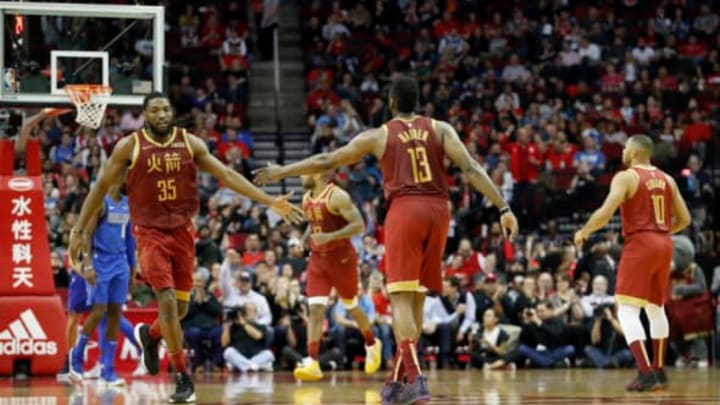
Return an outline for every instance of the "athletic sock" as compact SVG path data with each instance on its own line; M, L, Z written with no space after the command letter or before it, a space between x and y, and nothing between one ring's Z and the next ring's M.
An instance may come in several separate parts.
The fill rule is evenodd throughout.
M106 340L101 357L103 366L103 374L107 375L114 372L115 368L115 355L117 347L117 341Z
M81 332L78 337L78 339L75 345L74 350L78 351L82 353L84 352L86 346L88 341L89 341L89 337L85 335L85 334Z
M159 320L156 319L150 326L149 329L149 334L150 338L156 341L160 340L162 337L162 333L161 328L159 324Z
M387 382L403 381L405 374L405 370L400 350L398 349L395 354L393 363L393 367L388 376Z
M652 339L653 347L653 356L652 369L658 371L663 369L665 365L665 357L667 346L667 338L660 339Z
M317 341L312 341L308 343L308 356L314 360L317 360L319 356L319 342Z
M371 346L375 344L375 337L371 329L367 328L369 329L363 332L363 336L365 341L365 345L367 346Z
M631 352L632 353L639 371L644 374L649 372L651 369L648 358L643 341L636 340L628 344Z
M413 339L405 339L400 342L399 347L402 362L404 366L407 382L410 384L414 383L416 378L421 374L419 363L416 350L416 341Z
M139 344L135 338L134 333L134 327L130 321L124 316L120 316L120 331L136 348L140 348Z
M104 316L98 325L97 329L98 345L101 355L99 358L100 363L104 365L104 359L102 354L106 348L106 338L105 340L107 325L107 316Z
M176 373L187 373L187 366L185 354L182 349L174 353L169 353L170 361L173 368Z

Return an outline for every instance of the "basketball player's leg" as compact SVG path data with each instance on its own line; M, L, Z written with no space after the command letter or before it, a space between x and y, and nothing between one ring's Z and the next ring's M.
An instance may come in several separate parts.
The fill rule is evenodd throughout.
M652 372L649 358L645 344L647 338L640 319L641 311L648 303L651 288L650 283L652 274L648 271L647 264L653 260L651 255L647 253L648 249L643 239L639 239L635 236L626 240L626 244L623 250L618 268L616 291L616 299L618 303L618 318L630 350L633 355L639 372L638 377L625 387L629 391L644 391L652 389L655 385L655 378Z
M294 369L293 374L296 379L303 381L316 381L322 379L323 375L319 362L319 357L320 341L322 337L322 327L325 316L326 307L331 288L331 282L327 272L323 270L320 256L315 255L310 257L307 272L307 290L309 309L309 322L307 332L307 350L308 356L302 360L298 366Z
M647 306L645 308L649 323L650 335L652 340L653 354L652 368L655 373L658 386L662 388L666 387L668 383L667 376L664 370L667 347L667 342L669 335L669 323L664 308L664 304L670 276L673 247L672 242L670 238L658 238L659 240L652 244L657 247L659 254L656 255L656 261L652 265L653 270L652 277L650 284L651 288Z
M366 357L364 369L367 374L373 374L380 368L382 361L382 343L374 336L371 323L367 315L358 305L358 282L357 265L358 259L356 253L353 251L347 253L352 257L346 257L339 261L335 260L337 270L332 272L333 284L337 291L340 302L356 323L365 340ZM345 264L341 263L345 260Z
M83 378L84 371L83 366L85 349L93 333L106 314L109 294L110 285L109 280L104 279L98 274L95 286L87 285L88 291L88 301L92 306L89 313L84 322L76 343L71 349L70 362L70 376L79 380Z

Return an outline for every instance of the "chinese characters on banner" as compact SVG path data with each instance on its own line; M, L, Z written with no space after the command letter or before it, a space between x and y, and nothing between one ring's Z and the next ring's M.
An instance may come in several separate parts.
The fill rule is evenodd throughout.
M12 227L12 232L13 236L12 245L13 277L13 288L18 288L21 284L31 288L34 286L32 280L33 276L31 267L32 259L32 249L31 245L32 237L32 224L28 218L32 212L29 206L32 199L21 196L11 201L13 207L10 214L13 216Z
M54 290L53 276L50 269L48 243L41 181L39 177L8 177L2 176L0 180L0 267L3 271L0 276L0 295L33 295L52 294Z

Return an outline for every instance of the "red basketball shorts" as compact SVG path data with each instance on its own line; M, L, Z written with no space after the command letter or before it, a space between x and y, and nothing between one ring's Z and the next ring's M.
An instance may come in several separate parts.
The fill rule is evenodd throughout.
M618 269L615 293L618 302L643 307L649 302L660 306L664 305L668 287L673 248L672 240L669 234L654 232L639 232L628 236L625 239Z
M422 291L421 286L432 292L442 292L442 258L445 248L450 219L450 213L447 199L434 197L412 196L401 196L392 200L385 222L386 271L388 292L415 292Z
M353 248L322 253L315 253L311 254L308 264L307 277L307 295L309 298L318 297L327 297L334 286L340 299L353 300L358 293L358 256Z
M134 225L133 230L138 252L138 262L143 275L156 292L169 288L174 288L178 300L188 301L192 284L192 276L195 262L195 250L192 225L185 226L172 229L165 229L151 228Z

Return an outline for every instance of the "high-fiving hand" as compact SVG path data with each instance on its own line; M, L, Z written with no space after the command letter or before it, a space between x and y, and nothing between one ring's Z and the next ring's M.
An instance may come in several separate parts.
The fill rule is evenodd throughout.
M283 219L291 223L300 224L304 221L304 213L300 208L290 203L289 200L293 193L291 191L290 193L276 197L270 205L270 209L279 215L283 217Z
M500 219L500 223L503 235L506 240L512 241L518 236L519 230L518 221L512 211L508 211L501 215Z
M254 177L254 182L258 185L264 185L277 182L283 179L282 172L282 166L274 164L269 163L266 167L254 170L252 173Z

